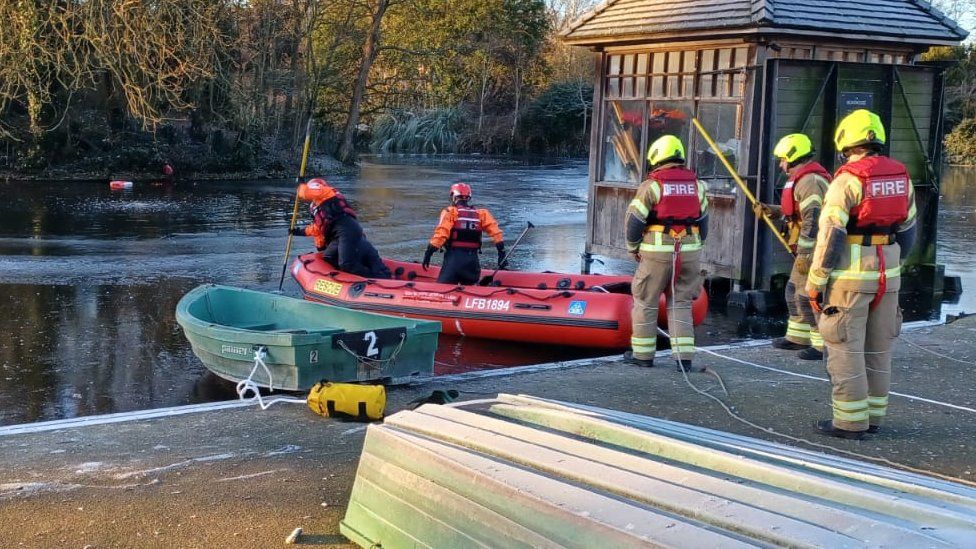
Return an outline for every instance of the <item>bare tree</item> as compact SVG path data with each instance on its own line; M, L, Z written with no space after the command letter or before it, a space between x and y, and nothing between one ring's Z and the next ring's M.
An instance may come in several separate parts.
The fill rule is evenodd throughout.
M355 141L355 136L359 124L361 108L372 66L379 52L382 22L384 16L391 4L391 0L378 0L370 4L370 12L371 24L363 45L362 55L356 83L350 103L349 112L343 133L342 141L339 152L339 160L345 163L352 163L356 160Z

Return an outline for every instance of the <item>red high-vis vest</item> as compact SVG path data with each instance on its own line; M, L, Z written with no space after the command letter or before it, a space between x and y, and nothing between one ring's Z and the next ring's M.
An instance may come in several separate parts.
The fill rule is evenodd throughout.
M890 232L893 227L907 220L909 208L910 177L904 165L896 161L883 156L868 156L857 161L845 164L838 169L836 175L848 173L857 177L862 183L862 201L850 211L850 220L848 224L848 232L853 234L873 230Z
M483 230L479 214L478 209L460 204L456 206L457 214L457 218L451 230L448 243L448 247L457 248L476 249L481 247Z
M819 175L829 183L831 179L831 175L822 165L815 161L811 161L798 168L790 177L783 189L781 200L781 206L783 215L787 217L792 218L800 214L799 208L794 195L794 185L804 177L811 174Z
M670 167L657 169L648 176L660 185L660 200L654 207L648 223L690 223L701 216L701 203L698 192L698 182L695 172L684 167Z

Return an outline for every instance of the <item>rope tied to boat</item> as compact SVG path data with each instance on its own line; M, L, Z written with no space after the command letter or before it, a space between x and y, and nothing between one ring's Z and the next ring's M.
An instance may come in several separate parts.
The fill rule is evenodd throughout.
M489 298L501 293L509 295L518 295L540 301L547 301L558 297L567 298L572 297L577 292L590 290L580 290L558 289L545 296L539 296L522 290L546 291L540 288L498 287L492 291L486 292L482 290L473 292L468 290L465 285L457 285L447 289L423 288L422 292L444 295L454 294L480 298ZM306 262L305 269L309 272L330 278L339 283L348 284L363 283L367 286L373 286L387 290L414 289L416 282L393 279L389 282L402 282L399 284L393 284L385 283L375 279L364 278L352 275L355 278L343 278L339 276L343 272L337 271L326 272L310 267ZM600 286L598 291L606 293L613 293ZM474 286L478 288L487 288L480 286Z
M254 365L248 377L237 383L236 390L239 400L246 401L256 401L262 410L265 410L272 405L279 402L286 402L306 404L308 399L301 399L290 397L276 397L265 402L260 393L260 387L253 379L259 367L263 368L267 375L269 392L273 392L273 379L271 370L265 361L267 357L267 347L261 346L254 349ZM249 392L254 395L250 397L246 396Z
M345 342L341 340L337 340L338 346L357 360L357 367L361 366L370 372L379 370L388 365L395 365L397 358L405 343L406 337L406 333L401 333L399 342L387 358L374 358L367 356L361 356L347 346Z

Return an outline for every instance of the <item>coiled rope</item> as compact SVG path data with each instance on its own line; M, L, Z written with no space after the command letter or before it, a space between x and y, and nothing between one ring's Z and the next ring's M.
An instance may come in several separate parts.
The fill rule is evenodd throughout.
M272 373L265 361L267 355L267 351L266 347L262 346L255 349L254 354L254 365L248 377L237 383L236 390L239 400L246 401L256 401L262 410L265 410L272 405L279 402L286 402L303 404L307 404L307 399L302 399L291 397L278 397L264 401L260 392L260 386L252 380L259 367L263 368L267 375L269 392L273 392L273 382ZM250 397L246 396L249 392L254 394Z

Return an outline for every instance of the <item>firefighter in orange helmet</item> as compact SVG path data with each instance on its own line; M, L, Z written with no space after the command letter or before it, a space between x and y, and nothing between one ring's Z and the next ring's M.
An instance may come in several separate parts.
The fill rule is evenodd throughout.
M450 187L451 205L442 210L439 222L427 247L422 263L425 271L429 266L432 255L443 246L447 249L437 281L440 283L472 285L478 283L481 270L479 256L483 233L487 233L493 241L497 250L499 267L504 267L505 255L503 233L495 219L487 209L474 207L469 204L472 193L471 187L464 183L456 183Z
M901 328L902 315L898 304L901 264L914 243L916 227L916 209L913 186L905 165L882 155L887 134L879 116L861 108L846 116L838 125L834 139L837 150L848 159L837 171L825 195L815 250L806 285L812 308L821 312L818 325L827 349L827 366L832 385L832 418L816 422L816 429L823 434L841 438L860 439L867 432L877 432L886 413L891 377L891 350Z
M391 278L391 273L383 263L377 251L367 239L361 226L358 221L356 212L348 203L343 195L323 179L315 177L299 187L299 199L311 201L310 210L313 216L313 222L303 227L295 227L292 231L293 235L313 237L317 249L322 253L325 260L342 271L369 278Z

